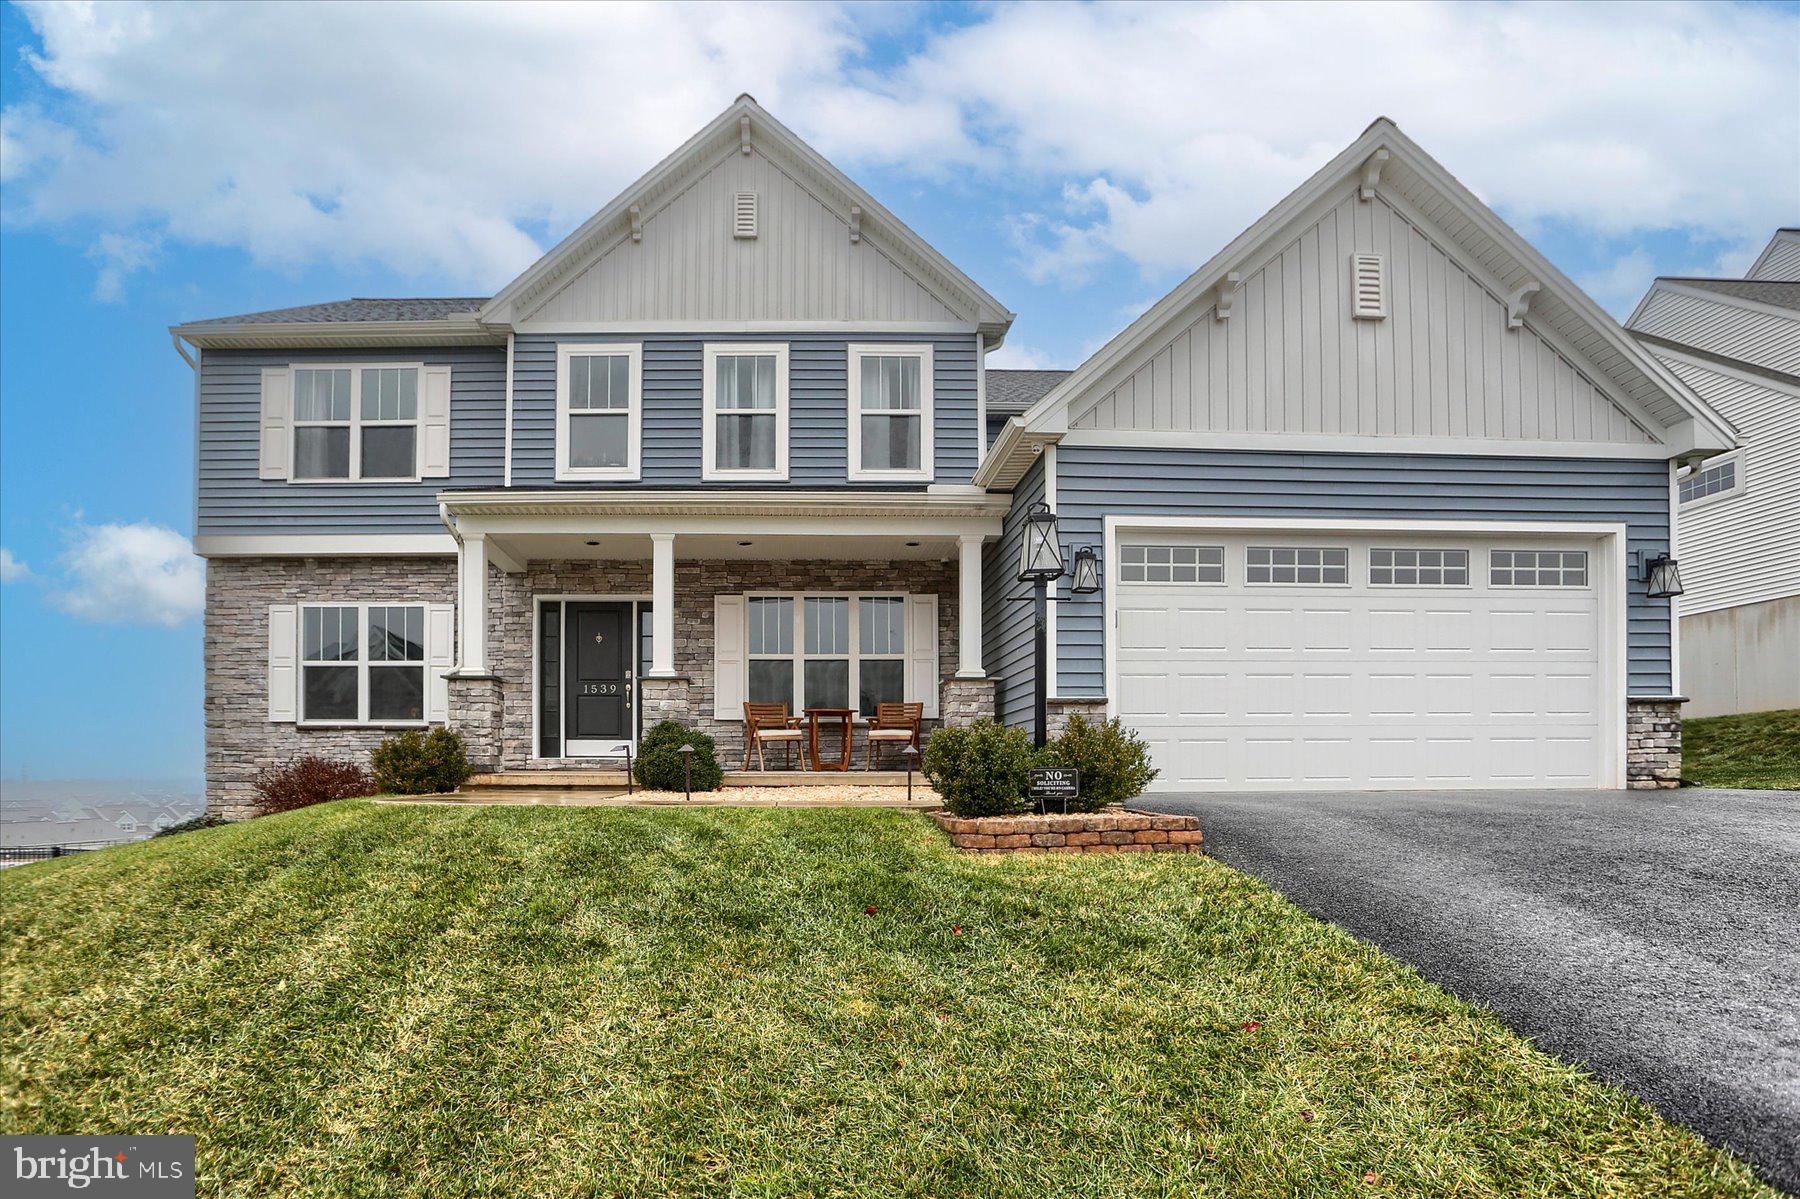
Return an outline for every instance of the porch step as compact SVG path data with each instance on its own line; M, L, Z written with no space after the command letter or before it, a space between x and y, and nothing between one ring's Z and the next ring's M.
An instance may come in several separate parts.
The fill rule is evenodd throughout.
M525 769L473 775L460 790L461 794L508 793L516 791L559 792L623 790L628 785L625 770ZM800 787L845 786L905 787L906 771L724 771L723 784L729 787ZM914 787L923 792L928 787L923 775L914 771Z

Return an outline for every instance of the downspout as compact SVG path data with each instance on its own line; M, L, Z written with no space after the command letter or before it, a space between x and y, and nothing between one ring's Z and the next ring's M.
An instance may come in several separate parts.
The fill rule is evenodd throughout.
M515 333L509 329L507 336L504 395L504 436L503 487L511 488L513 463L513 389Z
M201 397L201 372L200 363L203 358L203 351L196 347L196 355L190 355L183 344L182 338L171 330L171 341L174 348L193 373L194 382L193 399L193 452L194 456L192 502L190 513L190 528L192 537L198 537L201 475L200 443L201 427L200 405Z

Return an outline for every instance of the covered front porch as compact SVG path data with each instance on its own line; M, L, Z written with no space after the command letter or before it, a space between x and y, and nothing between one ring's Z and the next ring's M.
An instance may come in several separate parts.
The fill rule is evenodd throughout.
M880 703L919 703L926 729L994 714L993 686L983 666L982 591L984 546L997 539L1009 499L961 487L922 492L535 491L445 493L443 519L458 542L458 660L449 677L450 722L462 731L478 768L506 772L621 768L644 732L666 718L714 737L721 766L732 770L744 762L744 703L784 703L795 717L812 707L852 712L852 767L867 764L867 719ZM876 765L903 766L890 752Z

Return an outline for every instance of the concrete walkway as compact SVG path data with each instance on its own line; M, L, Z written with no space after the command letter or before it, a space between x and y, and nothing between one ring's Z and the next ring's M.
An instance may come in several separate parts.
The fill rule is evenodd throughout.
M1376 944L1458 995L1486 1006L1542 1047L1644 1097L1667 1116L1738 1152L1775 1184L1800 1194L1800 793L1682 789L1674 792L1476 792L1145 796L1132 807L1199 815L1212 854L1270 883L1302 907Z

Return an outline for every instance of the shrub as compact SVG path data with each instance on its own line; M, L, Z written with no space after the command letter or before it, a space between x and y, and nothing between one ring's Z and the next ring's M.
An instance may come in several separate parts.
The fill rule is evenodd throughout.
M713 738L701 732L687 730L674 720L664 720L653 727L643 740L633 770L637 782L643 787L654 790L679 792L683 790L684 756L690 759L692 791L716 791L722 783L722 771L717 761ZM694 751L690 756L679 752L683 745L691 745Z
M315 755L303 755L284 766L264 768L252 784L260 799L259 810L264 815L288 811L320 803L373 794L374 788L368 772L359 765Z
M1046 748L1053 764L1079 771L1079 798L1070 804L1070 811L1092 811L1130 799L1140 794L1159 773L1150 763L1149 749L1135 731L1127 730L1117 718L1096 723L1074 713L1063 733Z
M381 792L394 794L437 794L456 791L473 774L461 735L443 726L435 726L427 733L414 728L384 739L371 754L374 781Z
M1006 815L1024 812L1030 806L1026 795L1030 770L1041 758L1024 729L1004 726L985 719L965 727L939 729L932 733L925 747L923 771L952 814L962 817Z
M166 827L156 832L154 836L159 837L222 826L230 822L218 815L206 813Z

